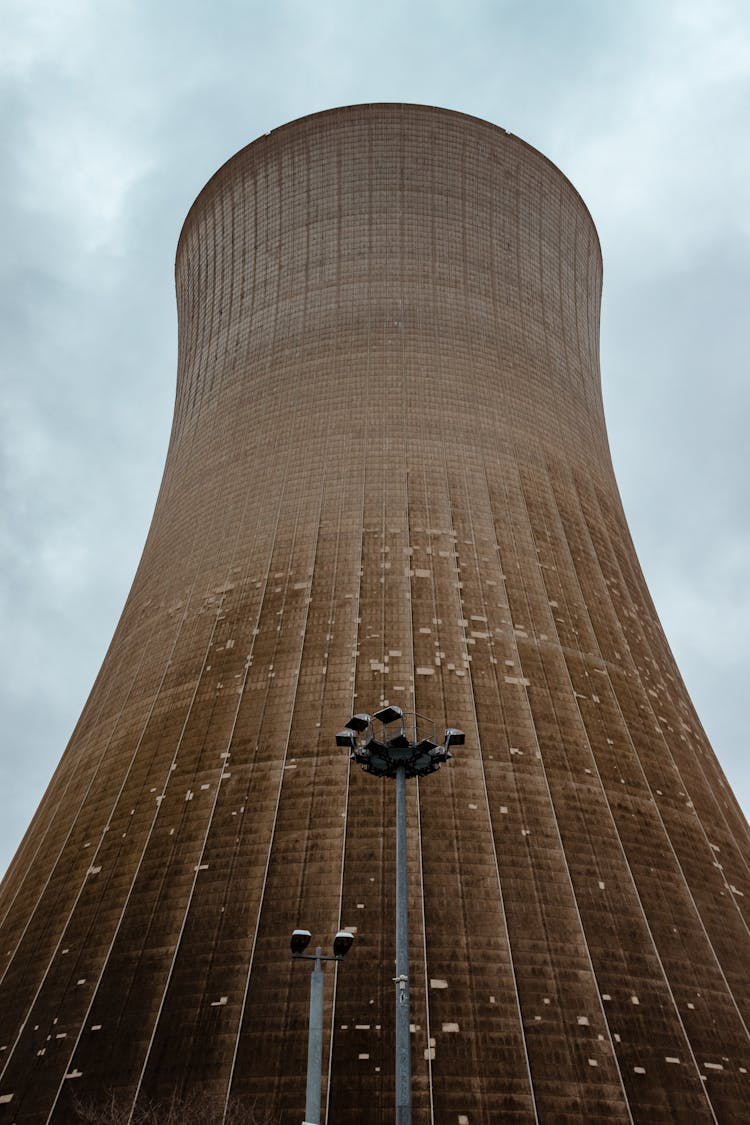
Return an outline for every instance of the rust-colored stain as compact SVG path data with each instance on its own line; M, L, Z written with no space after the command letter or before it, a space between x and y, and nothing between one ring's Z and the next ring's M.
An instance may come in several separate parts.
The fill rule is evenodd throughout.
M141 565L92 696L0 892L0 1120L19 1123L72 1122L74 1104L114 1092L123 1105L167 1102L195 1090L250 1106L280 1125L300 1125L304 1104L309 973L289 956L290 931L302 925L324 946L341 926L357 930L347 962L327 975L323 1085L328 1125L389 1125L393 1121L394 785L352 769L333 738L352 713L392 703L466 731L466 744L439 774L408 784L413 1124L750 1122L749 830L702 730L667 645L632 547L610 462L600 391L598 345L601 256L593 222L575 189L546 158L506 131L454 112L416 106L374 105L334 110L291 123L240 151L212 178L189 212L177 250L179 365L175 418L164 477Z

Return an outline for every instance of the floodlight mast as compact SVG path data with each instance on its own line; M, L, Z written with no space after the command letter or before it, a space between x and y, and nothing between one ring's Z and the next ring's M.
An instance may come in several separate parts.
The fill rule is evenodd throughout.
M406 828L406 772L404 766L398 766L396 773L396 967L395 987L396 1018L395 1035L396 1069L396 1125L411 1125L410 993L408 943L407 833Z
M305 1118L301 1125L321 1125L321 1080L322 1062L324 977L322 961L340 961L346 956L353 942L353 933L340 929L335 936L333 946L333 955L323 955L321 946L317 946L314 955L304 952L311 940L310 930L294 929L290 941L292 959L303 959L315 961L311 974L309 1012Z
M386 706L373 715L359 714L353 716L345 729L336 735L336 745L349 748L351 760L360 764L366 772L394 778L396 785L396 959L395 994L395 1125L412 1125L409 989L406 791L406 777L419 777L435 771L452 756L449 747L464 744L464 733L456 728L446 728L442 746L434 741L435 725L416 713L406 714L397 706ZM419 738L419 719L429 723L433 738ZM372 725L373 718L382 730L379 738L375 738ZM409 738L406 732L411 721L413 738ZM388 730L398 724L390 735Z

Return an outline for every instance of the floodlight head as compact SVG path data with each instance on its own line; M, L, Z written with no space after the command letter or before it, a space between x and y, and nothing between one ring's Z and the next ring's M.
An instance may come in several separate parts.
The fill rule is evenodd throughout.
M348 728L359 733L364 732L370 725L371 719L369 714L359 713L352 716L347 725Z
M334 956L338 959L343 958L348 952L353 942L354 938L353 934L345 930L340 930L335 936L333 944L333 950Z
M311 940L311 932L303 929L295 929L291 936L290 946L293 956L297 956L302 954L309 944Z
M397 748L404 749L409 747L410 743L408 738L404 732L400 731L396 736L389 740L389 745L393 748Z
M465 744L465 735L463 731L456 728L447 728L445 731L445 746L461 746Z
M356 740L356 732L351 729L347 728L336 733L336 745L339 747L353 748Z
M413 748L416 754L432 754L432 752L438 749L436 744L432 739L425 738L416 743Z
M374 717L386 726L398 719L403 718L403 712L401 708L397 706L387 706L374 713Z

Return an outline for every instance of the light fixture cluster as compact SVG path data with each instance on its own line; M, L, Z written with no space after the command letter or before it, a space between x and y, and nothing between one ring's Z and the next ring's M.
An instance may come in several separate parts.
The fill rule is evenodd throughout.
M386 706L372 715L361 713L353 715L344 729L336 734L336 745L349 749L351 759L361 765L365 771L379 776L396 777L398 769L403 769L407 778L426 775L433 772L452 757L449 747L465 744L464 732L455 728L446 728L442 743L435 741L435 725L416 713L405 713L398 706ZM420 737L419 730L420 723L429 723L432 737Z
M336 933L333 944L333 956L322 956L319 951L315 954L309 954L305 952L311 940L311 931L304 929L295 929L291 936L290 945L293 959L330 960L342 960L348 952L354 940L353 934L346 930L341 930Z

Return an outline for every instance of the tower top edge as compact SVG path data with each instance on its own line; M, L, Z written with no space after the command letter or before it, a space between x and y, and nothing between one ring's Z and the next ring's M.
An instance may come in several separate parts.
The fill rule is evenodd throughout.
M414 111L469 123L485 128L494 134L506 137L509 142L520 146L554 172L567 186L579 202L590 221L601 261L602 255L597 228L587 204L573 183L550 158L532 145L506 128L475 115L443 107L414 103L388 102L369 102L330 108L299 117L276 127L253 140L229 157L213 174L197 194L187 213L181 228L176 250L176 259L178 261L183 240L192 220L237 160L255 149L261 150L267 143L288 132L309 126L318 121L360 114L364 111Z

